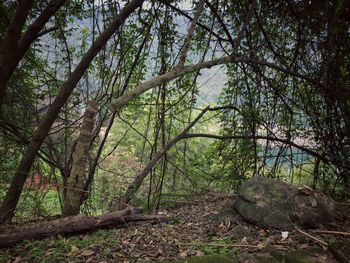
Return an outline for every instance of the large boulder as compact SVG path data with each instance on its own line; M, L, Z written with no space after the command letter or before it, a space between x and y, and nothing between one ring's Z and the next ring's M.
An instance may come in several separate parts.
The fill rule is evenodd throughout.
M335 211L334 202L324 196L320 195L308 188L299 189L289 184L263 177L257 176L246 181L239 190L234 205L235 209L244 219L261 227L272 227L285 230L292 229L295 224L306 228L314 228L320 225L326 225L334 221Z

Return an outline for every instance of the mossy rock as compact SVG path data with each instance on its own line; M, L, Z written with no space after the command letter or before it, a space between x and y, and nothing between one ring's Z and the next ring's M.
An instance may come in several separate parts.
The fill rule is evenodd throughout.
M244 219L261 227L272 227L280 229L293 229L295 224L309 228L317 227L319 224L326 225L330 223L334 220L335 210L333 201L308 189L303 191L289 184L263 177L257 176L250 179L243 184L238 192L234 207L237 211Z

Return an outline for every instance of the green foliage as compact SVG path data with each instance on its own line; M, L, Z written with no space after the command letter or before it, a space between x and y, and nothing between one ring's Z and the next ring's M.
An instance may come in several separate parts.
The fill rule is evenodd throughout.
M207 245L201 245L196 248L202 251L207 255L211 255L216 256L214 255L221 256L226 256L231 254L233 252L232 251L229 246L233 242L232 239L225 239L217 238L213 238L211 243L210 243Z
M66 262L68 255L73 262L81 262L85 257L81 255L86 250L97 249L101 249L107 257L110 252L110 248L119 245L119 241L115 238L118 234L118 230L99 230L88 235L68 237L57 237L39 241L25 241L15 247L5 250L0 253L0 262L6 262L10 255L20 255L22 261L33 262L37 262L39 258L41 262ZM31 251L31 254L26 252Z
M52 190L31 190L27 189L23 191L20 199L18 207L18 211L15 218L16 221L23 222L40 218L51 218L52 216L56 216L61 213L61 209L58 197L59 192Z
M316 4L312 1L284 2L258 2L238 46L233 49L231 38L237 37L248 13L249 1L217 1L214 12L206 7L194 32L185 65L218 58L230 54L254 59L248 63L230 63L218 69L227 81L216 104L230 108L208 113L191 129L190 133L209 133L224 136L246 137L221 140L198 138L180 141L170 149L150 171L134 200L138 204L146 204L150 210L160 207L162 192L177 193L198 192L209 189L228 191L236 190L244 179L259 174L283 179L299 185L307 184L325 192L346 192L349 187L349 111L348 98L350 51L348 9L344 8L346 1L333 1ZM96 56L64 106L42 146L33 170L42 172L45 177L62 185L66 183L71 169L74 146L87 100L94 99L100 104L94 137L89 154L89 166L86 171L92 184L85 188L90 191L90 197L84 204L83 211L91 214L102 213L114 207L134 178L161 149L181 132L209 102L198 99L203 88L198 85L199 79L209 71L193 72L162 84L135 97L119 112L111 112L111 102L141 83L174 69L178 62L189 21L158 1L148 1L146 7L132 14ZM6 189L35 128L62 86L98 36L119 13L122 5L109 1L78 1L70 1L51 18L45 27L55 29L40 37L32 44L11 78L0 120L0 187ZM51 215L59 212L59 200L57 194L28 192L23 194L24 200L18 210L19 218ZM4 36L18 3L14 1L3 1L0 5L0 37ZM299 155L295 147L273 140L277 138L300 144L322 156L318 180L312 180L316 170L314 157ZM46 5L48 1L36 1L25 24L25 31ZM110 134L104 141L100 131L112 124ZM222 89L215 82L205 90ZM265 65L254 60L261 60L270 63ZM257 139L256 136L265 136L269 139ZM181 9L180 3L173 4Z

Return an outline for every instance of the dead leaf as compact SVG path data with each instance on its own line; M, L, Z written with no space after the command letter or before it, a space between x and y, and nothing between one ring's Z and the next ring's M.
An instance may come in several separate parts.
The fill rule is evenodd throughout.
M92 262L94 259L94 257L92 256L88 258L85 262L86 263Z
M87 257L92 255L96 253L95 252L91 250L85 250L80 254L83 256L87 256Z
M304 195L310 195L314 192L313 189L307 186L303 186L303 187L298 188L298 192Z
M247 237L246 236L242 238L240 242L242 244L247 244L248 242L247 241Z
M204 256L204 252L203 252L199 250L196 251L196 256L201 257L199 256Z
M227 227L224 223L225 222L221 222L219 226L218 227L217 232L220 234L224 234L228 232L228 228Z
M269 235L268 231L267 231L263 229L262 229L258 232L260 237L265 237Z
M186 258L187 256L187 252L182 252L178 255L182 258Z
M258 243L257 246L257 247L261 249L267 247L269 244L270 243L270 239L268 238L267 238L263 241Z
M153 258L157 258L161 256L161 254L162 256L164 252L163 251L160 247L159 249L150 253L148 253L148 256Z
M265 200L258 200L256 203L256 207L258 208L262 208L266 206L266 202L263 201Z
M123 240L122 243L122 247L124 248L128 248L130 246L130 242L127 240Z
M300 245L299 245L298 249L304 250L310 248L310 245L309 245L305 243Z
M75 254L79 252L79 248L75 246L72 246L71 249L70 253L73 254Z
M133 252L136 246L135 244L130 244L130 247L129 252Z
M311 199L311 202L310 200L311 205L313 208L317 207L318 204L316 200L315 199Z

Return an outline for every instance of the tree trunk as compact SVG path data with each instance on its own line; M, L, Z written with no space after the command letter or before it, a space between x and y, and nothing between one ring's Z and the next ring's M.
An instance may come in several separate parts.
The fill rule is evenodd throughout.
M23 28L27 17L32 6L35 0L29 0L27 1L20 1L13 18L3 39L0 44L0 110L5 94L5 89L7 85L9 73L13 66L11 62L16 56L16 51L21 34Z
M67 189L62 213L64 216L75 215L80 212L80 207L85 191L84 191L86 179L86 163L88 158L89 146L92 139L92 134L94 126L96 120L96 116L98 109L98 103L94 101L89 101L87 107L82 124L81 130L77 142L74 152L73 156L73 160L71 173L67 183Z
M29 12L33 4L34 0L28 0L24 1L21 1L16 11L15 15L3 40L0 45L0 113L5 95L8 82L14 71L22 59L32 43L37 39L39 33L44 27L47 22L66 1L67 0L53 0L49 2L47 6L28 28L22 38L21 36L22 30Z
M38 125L16 171L2 204L0 208L0 223L4 223L10 221L12 218L25 182L38 151L41 145L48 133L53 123L57 117L61 109L68 99L73 90L89 66L93 59L106 44L109 39L119 27L120 27L133 11L142 5L143 0L133 0L122 9L120 13L99 36L85 54L80 62L62 87L57 96Z
M120 211L113 212L98 216L91 217L82 214L48 221L34 224L27 226L18 227L11 229L7 228L2 231L0 229L0 248L8 247L27 239L41 239L47 237L51 237L56 235L60 235L64 236L82 233L96 230L101 228L116 227L124 227L137 224L154 223L165 221L169 221L168 217L160 215L146 215L142 214L142 210L139 208L128 208Z

